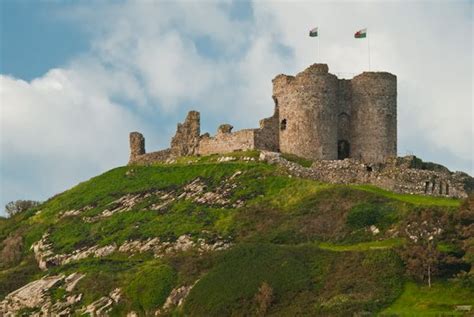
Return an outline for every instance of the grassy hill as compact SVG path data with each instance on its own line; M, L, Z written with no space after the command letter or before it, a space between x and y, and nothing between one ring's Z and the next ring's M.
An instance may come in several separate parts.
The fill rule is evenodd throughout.
M47 291L52 303L61 303L69 296L83 294L70 308L78 316L79 311L119 288L122 296L110 307L109 314L120 316L132 311L139 315L152 315L159 309L162 316L340 316L357 315L412 316L463 315L459 306L474 305L474 284L471 274L458 275L462 270L469 271L472 264L473 241L456 235L456 227L472 225L472 203L452 199L398 194L363 185L332 185L292 177L279 167L258 162L258 152L232 153L232 161L224 162L217 156L198 158L183 158L174 163L149 166L128 166L116 168L53 197L34 209L0 221L0 238L3 257L0 262L0 300L15 289L46 276L68 275L75 272L84 274L72 291L67 291L65 284L57 283ZM404 230L408 222L427 211L447 220L442 231L448 233L435 246L443 253L451 255L458 260L439 269L430 289L423 280L410 276L403 253L410 241ZM39 270L32 248L41 240L47 241L46 270ZM165 304L169 296L179 292L186 293L180 304ZM20 311L26 315L40 308L30 307ZM141 251L133 247L133 243L142 243ZM81 252L87 256L76 256Z

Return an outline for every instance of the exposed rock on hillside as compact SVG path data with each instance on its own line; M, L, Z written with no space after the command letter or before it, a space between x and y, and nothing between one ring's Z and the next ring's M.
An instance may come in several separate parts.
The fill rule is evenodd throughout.
M69 316L72 312L71 307L82 300L82 294L71 294L77 284L85 275L77 273L73 273L68 276L62 275L50 276L46 276L40 279L30 283L15 291L7 295L4 300L0 303L0 315L5 316L15 316L20 311L27 309L32 311L32 316ZM50 297L49 290L60 286L64 288L66 293L63 299L53 303Z
M113 244L100 247L96 245L79 249L69 254L54 254L51 244L48 239L48 233L43 235L42 239L32 245L32 249L34 253L40 269L45 270L50 267L63 265L89 257L93 257L98 258L107 256L115 252L119 252L132 254L136 254L146 252L152 252L156 258L162 257L194 249L200 253L224 250L230 247L230 243L220 239L208 243L200 237L195 243L189 235L182 235L175 241L162 241L158 238L150 238L144 241L136 240L127 241L119 246Z

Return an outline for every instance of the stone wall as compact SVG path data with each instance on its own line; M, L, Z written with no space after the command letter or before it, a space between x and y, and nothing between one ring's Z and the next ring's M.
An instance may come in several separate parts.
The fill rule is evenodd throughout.
M164 162L173 157L170 149L166 149L158 151L157 151L136 156L130 159L129 164L148 165L158 162Z
M422 169L415 163L420 160L413 156L389 159L386 163L367 164L354 159L336 160L323 160L315 161L310 168L306 168L282 158L279 153L267 152L262 152L261 159L270 163L278 164L286 168L290 174L299 177L312 179L335 184L369 184L398 193L460 198L465 198L474 191L474 179L467 174L459 172L452 173L445 168L432 170Z
M273 151L280 151L279 140L279 130L280 132L279 123L279 110L278 105L275 100L275 108L273 116L271 117L260 120L260 128L255 130L255 148L264 150Z
M198 150L200 138L200 113L196 111L190 111L187 116L183 123L178 123L177 127L177 131L175 135L171 141L171 151L172 155L178 157L182 156L195 155L198 153Z
M133 162L137 157L142 155L145 154L145 139L141 133L137 132L131 132L129 136L130 150L130 157L129 162Z
M156 162L160 162L168 160L171 156L171 150L169 149L148 153L146 153L145 148L145 139L141 133L135 132L131 132L129 137L130 143L130 148L131 152L129 162L128 164L133 164L148 165Z
M253 149L255 149L255 129L248 129L235 132L231 132L233 126L227 125L221 125L218 130L218 133L213 137L206 135L200 136L198 155L207 155L219 153L227 153L237 151L243 151Z

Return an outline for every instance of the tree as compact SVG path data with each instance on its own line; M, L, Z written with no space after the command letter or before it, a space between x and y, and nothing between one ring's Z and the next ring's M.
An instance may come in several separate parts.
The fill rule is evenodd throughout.
M430 288L431 286L431 278L439 273L439 267L441 260L441 253L437 250L436 246L433 242L429 241L425 243L408 243L401 253L406 265L407 273L417 279L422 280L426 280Z
M407 241L400 254L406 265L407 273L416 279L424 281L431 287L432 277L446 273L454 273L449 271L455 269L455 271L464 266L462 258L463 252L460 253L442 250L441 246L448 246L454 250L458 249L459 239L459 231L457 227L459 220L450 213L442 212L435 209L433 210L423 210L415 212L408 217L405 224L405 233Z
M6 213L11 217L15 215L16 214L23 212L40 204L40 202L31 200L19 200L15 201L12 201L6 204L5 209Z

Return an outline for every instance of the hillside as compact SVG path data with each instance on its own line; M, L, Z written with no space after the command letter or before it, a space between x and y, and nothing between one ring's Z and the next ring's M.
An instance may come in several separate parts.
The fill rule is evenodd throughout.
M92 314L118 316L154 315L171 316L340 316L360 315L405 316L462 315L474 312L474 280L471 267L474 260L474 242L472 236L474 217L474 201L398 194L363 185L333 185L290 176L282 167L260 162L257 150L220 156L184 157L173 163L118 167L53 197L34 209L0 221L1 256L0 261L0 312L27 315L42 312L70 315ZM412 238L417 234L434 243L436 256L433 265L432 288L428 287L422 269L420 277L415 249L422 239ZM420 233L412 228L427 228Z

